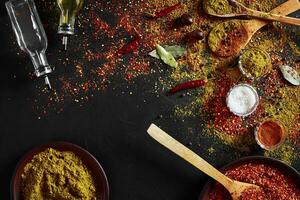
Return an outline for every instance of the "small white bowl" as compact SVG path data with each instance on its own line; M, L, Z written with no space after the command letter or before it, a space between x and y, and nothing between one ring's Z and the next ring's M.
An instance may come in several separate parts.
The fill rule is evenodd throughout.
M236 115L241 117L245 117L251 115L256 109L259 104L259 97L256 90L251 85L247 84L238 84L231 88L227 94L226 102L227 106L232 113ZM253 106L248 111L244 113L240 113L235 110L229 106L229 97L231 93L239 87L246 87L252 91L254 96L255 96L255 102Z

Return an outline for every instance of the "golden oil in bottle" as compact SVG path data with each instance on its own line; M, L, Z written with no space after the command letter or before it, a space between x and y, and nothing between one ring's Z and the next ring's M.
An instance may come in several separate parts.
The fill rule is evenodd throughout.
M69 35L73 35L74 33L74 27L76 16L79 10L82 8L84 0L57 0L58 5L61 11L60 19L59 24L58 33L64 35L63 39L63 43L66 50L67 44L67 40Z

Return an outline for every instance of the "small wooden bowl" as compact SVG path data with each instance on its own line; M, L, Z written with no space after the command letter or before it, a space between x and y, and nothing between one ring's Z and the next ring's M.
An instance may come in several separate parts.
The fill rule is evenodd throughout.
M42 152L48 148L52 148L61 151L69 151L75 153L91 171L97 185L100 196L100 200L109 200L109 187L107 178L105 173L103 169L99 163L94 156L84 149L74 144L66 142L54 142L56 143L51 143L43 145L39 147L35 148L26 154L18 163L11 181L11 200L22 200L21 180L22 180L21 176L27 163L31 161L34 156L39 153Z
M232 162L225 166L220 169L221 173L231 168L244 164L252 162L250 163L264 163L273 166L278 169L285 174L293 178L293 180L297 182L296 183L300 185L300 174L297 170L281 161L277 159L261 156L248 156ZM199 200L207 200L212 185L215 181L211 179L210 178L204 186L200 194Z

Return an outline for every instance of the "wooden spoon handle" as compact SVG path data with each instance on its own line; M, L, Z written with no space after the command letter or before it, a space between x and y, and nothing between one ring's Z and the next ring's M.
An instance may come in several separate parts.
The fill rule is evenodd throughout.
M300 4L299 0L289 0L287 1L270 11L271 13L281 15L287 15L292 13L300 9Z
M277 21L284 23L295 25L300 25L300 20L299 18L295 18L282 15L275 14L271 13L267 13L258 11L251 10L249 13L250 15L258 18L270 20Z
M292 13L300 9L300 4L299 0L289 0L282 4L270 11L270 13L274 14L283 15L287 15ZM261 28L270 22L268 22L268 21L256 19L253 19L248 22L249 23L252 25L252 30L253 28L254 32Z
M169 135L154 124L151 124L147 131L149 135L161 144L182 158L203 172L220 183L226 188L228 189L233 184L233 180L230 179L215 168L199 156L189 149L180 143Z

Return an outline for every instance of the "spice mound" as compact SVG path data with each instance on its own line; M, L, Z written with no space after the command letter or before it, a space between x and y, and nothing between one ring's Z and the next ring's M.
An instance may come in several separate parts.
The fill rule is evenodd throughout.
M264 75L271 70L271 61L270 57L267 52L258 48L252 48L245 51L240 58L239 67L242 73L247 77L251 79L258 78Z
M250 162L229 169L225 171L225 175L235 180L248 183L254 184L260 186L259 190L250 188L242 193L240 200L279 200L300 200L300 185L296 181L295 177L290 177L292 176L283 172L277 168L275 166L260 162ZM214 183L210 189L208 196L208 200L232 200L232 198L228 191L219 183Z
M259 145L263 148L269 150L273 150L277 148L283 141L285 138L285 134L283 126L277 122L272 120L267 120L261 124L260 125L257 129L255 133L256 140Z
M246 28L246 22L242 20L228 20L230 21L223 22L214 27L211 31L208 38L208 42L209 46L213 53L214 53L219 56L224 57L235 55L239 53L242 45L246 43L248 39L248 32Z
M91 173L79 158L73 152L61 152L51 148L49 148L44 151L34 156L30 163L25 166L22 176L22 191L24 200L42 200L40 199L49 200L55 199L66 200L94 200L99 199L97 193L95 183L91 174Z
M232 7L229 3L228 0L204 0L203 3L203 7L205 11L209 14L217 14L219 15L232 13L233 12L233 8Z
M255 89L251 86L247 84L241 84L234 86L229 92L227 98L227 105L230 111L239 116L247 116L251 114L251 113L255 111L258 104L258 95Z

